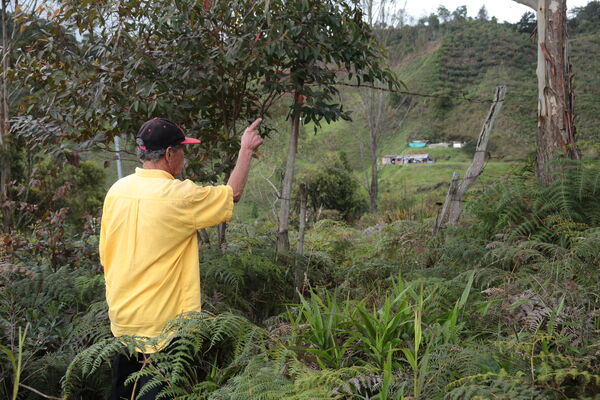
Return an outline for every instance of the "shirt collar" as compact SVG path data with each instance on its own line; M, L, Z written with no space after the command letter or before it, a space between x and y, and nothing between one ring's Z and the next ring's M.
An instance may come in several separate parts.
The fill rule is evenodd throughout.
M169 173L163 170L159 169L147 169L136 167L135 172L136 175L143 178L164 178L174 180L175 178Z

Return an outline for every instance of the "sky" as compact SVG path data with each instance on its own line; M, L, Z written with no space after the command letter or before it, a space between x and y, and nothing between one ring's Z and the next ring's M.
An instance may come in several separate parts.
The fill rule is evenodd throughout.
M401 7L405 1L407 14L417 19L421 17L426 16L435 11L439 5L443 5L452 12L459 6L466 5L469 16L475 17L480 8L485 4L489 17L496 16L501 23L505 21L513 23L517 22L523 14L531 9L512 0L395 0ZM567 6L569 10L574 7L579 7L587 5L591 0L567 0Z

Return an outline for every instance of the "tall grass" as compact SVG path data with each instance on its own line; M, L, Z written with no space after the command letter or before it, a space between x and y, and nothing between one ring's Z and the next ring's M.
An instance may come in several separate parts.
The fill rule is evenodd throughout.
M13 383L12 394L12 400L17 400L19 390L22 368L23 355L25 340L29 326L28 323L23 330L19 326L18 333L18 337L17 352L16 357L10 349L5 346L0 344L0 348L6 355L10 362L13 371L12 378Z

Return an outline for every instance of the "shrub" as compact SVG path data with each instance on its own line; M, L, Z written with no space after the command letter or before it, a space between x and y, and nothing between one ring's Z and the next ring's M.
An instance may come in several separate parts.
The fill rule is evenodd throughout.
M345 153L342 152L338 153L327 153L322 164L310 169L300 176L297 181L306 185L308 194L308 204L312 212L315 217L319 214L319 210L334 210L338 212L344 220L351 221L360 217L367 209L367 204L366 199L360 190L360 186L356 179L353 175Z

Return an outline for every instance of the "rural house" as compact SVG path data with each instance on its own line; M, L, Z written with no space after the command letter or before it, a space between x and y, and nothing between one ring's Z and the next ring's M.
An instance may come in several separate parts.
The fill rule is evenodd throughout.
M405 155L387 155L382 158L382 165L404 165L408 164L429 163L433 163L434 161L432 157L428 154L407 154Z

